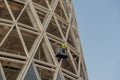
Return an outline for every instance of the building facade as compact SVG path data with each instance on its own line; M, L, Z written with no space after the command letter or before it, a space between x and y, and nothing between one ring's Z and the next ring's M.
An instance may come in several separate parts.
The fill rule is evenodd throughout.
M72 3L72 0L0 0L0 80L88 80L86 67L85 64L84 60L78 32L78 28L76 20ZM65 59L61 59L59 62L57 57L56 56L58 53L62 43L63 43L67 46L66 51L66 55L69 56Z

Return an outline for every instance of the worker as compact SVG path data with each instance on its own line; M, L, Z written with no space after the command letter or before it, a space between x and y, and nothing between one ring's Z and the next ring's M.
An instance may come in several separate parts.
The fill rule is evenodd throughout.
M66 47L65 43L62 43L60 48L59 49L57 54L56 57L58 57L58 61L60 61L62 58L65 59L68 57L66 52L67 46Z
M65 43L62 43L61 48L62 48L62 52L65 53L66 51L67 45L66 47Z

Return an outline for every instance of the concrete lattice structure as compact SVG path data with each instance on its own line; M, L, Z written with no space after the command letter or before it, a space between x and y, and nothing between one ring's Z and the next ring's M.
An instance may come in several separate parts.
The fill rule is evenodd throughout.
M0 0L0 80L88 80L87 74L81 47L80 41L78 33L78 29L71 0ZM58 47L59 47L64 41L67 46L67 50L68 58L66 59L62 59L59 63L57 60L56 55Z

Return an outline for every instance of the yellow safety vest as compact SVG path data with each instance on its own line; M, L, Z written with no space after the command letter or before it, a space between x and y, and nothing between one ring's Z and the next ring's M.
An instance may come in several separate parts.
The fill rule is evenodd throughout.
M62 48L67 48L67 47L63 42L62 44Z

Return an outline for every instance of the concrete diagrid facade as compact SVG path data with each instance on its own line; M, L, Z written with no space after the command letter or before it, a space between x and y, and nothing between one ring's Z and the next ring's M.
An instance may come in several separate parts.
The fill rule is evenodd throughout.
M73 7L72 2L72 0L0 0L0 80L88 80L86 67L85 64L81 47L80 40L78 32L78 27L76 21ZM66 51L68 56L67 59L61 59L59 62L56 56L58 52L58 48L60 48L62 43L65 43L67 47Z

